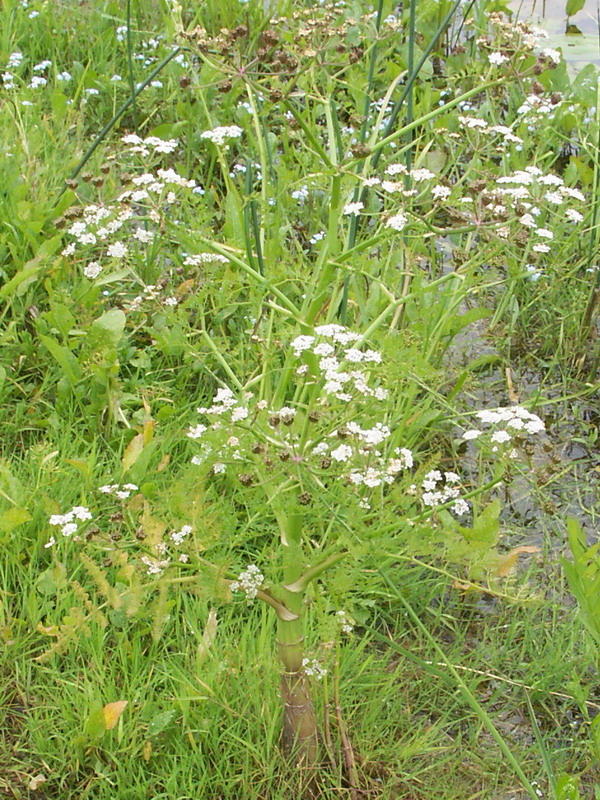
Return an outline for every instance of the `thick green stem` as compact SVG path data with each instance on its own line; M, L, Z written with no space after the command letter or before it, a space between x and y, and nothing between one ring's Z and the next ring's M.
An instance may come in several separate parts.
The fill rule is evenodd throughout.
M318 742L316 720L309 684L303 669L304 645L302 614L304 602L304 592L291 592L283 588L280 593L283 604L298 618L291 620L278 619L278 652L284 668L281 680L281 691L284 715L283 722L283 747L288 754L294 754L299 764L306 766L314 765L318 756ZM301 538L302 516L297 513L291 513L286 519L282 537L283 551L283 569L284 585L292 584L301 577L303 566Z

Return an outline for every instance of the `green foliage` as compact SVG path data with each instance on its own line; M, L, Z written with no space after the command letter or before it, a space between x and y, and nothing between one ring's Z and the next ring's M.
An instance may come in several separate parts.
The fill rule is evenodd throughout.
M5 170L0 197L0 392L5 460L0 463L0 542L4 548L0 604L0 714L13 739L0 749L0 789L23 797L43 772L48 793L63 797L206 797L289 798L301 790L278 756L276 625L296 645L303 624L306 651L329 670L315 701L332 743L329 765L319 777L318 796L361 791L377 797L461 798L515 795L514 764L539 781L556 779L563 798L588 796L596 776L587 751L597 753L592 664L578 644L583 625L600 644L596 552L573 522L568 531L574 560L563 567L581 614L566 625L555 555L530 544L510 508L514 486L549 505L569 468L551 461L543 444L515 436L515 450L461 439L479 406L505 404L506 387L489 391L494 375L509 367L508 393L543 414L592 392L594 355L588 319L597 259L597 74L592 64L576 74L527 45L522 31L491 18L503 2L468 3L467 21L454 2L381 3L380 25L363 3L312 8L303 3L131 3L132 76L129 69L123 5L104 1L80 6L7 3L0 10L0 63L23 52L0 110L0 152ZM316 353L294 354L290 342L326 324L341 324L362 338L355 349L381 353L381 363L347 362L344 370L364 368L365 386L389 390L387 397L356 393L348 402L329 392ZM425 484L436 470L458 474L457 492L472 508L458 519L452 494L428 505ZM249 416L234 424L223 414L197 414L226 386ZM255 606L231 586L251 562L266 576ZM48 520L81 505L94 515L70 537ZM480 721L493 718L492 730L516 752L508 770L480 731ZM529 167L542 172L513 203L506 180ZM598 431L588 409L570 443L592 448ZM373 431L378 423L390 428L390 436L359 449L352 423ZM564 718L592 725L585 746L566 739ZM515 733L504 720L523 719L523 692L531 693L534 724ZM360 786L352 786L341 756L349 731ZM241 133L220 144L201 136L220 125L239 125ZM395 447L413 451L414 467L394 468ZM352 444L351 461L312 452ZM184 435L197 423L208 425L198 443ZM519 110L534 95L548 113ZM124 498L100 485L136 486ZM154 145L121 140L135 129ZM294 409L294 420L270 422L285 407ZM533 206L535 219L535 233L521 220ZM132 110L128 78L141 88ZM494 66L491 54L509 55L509 62ZM350 640L339 619L359 630ZM355 216L346 210L353 201L365 204ZM567 208L583 215L581 223L566 218ZM384 565L397 591L375 569ZM181 545L171 537L191 526ZM541 376L532 384L525 365ZM551 386L559 369L565 384Z
M595 544L586 548L584 533L578 520L570 517L567 522L568 539L573 561L562 559L563 568L571 591L577 600L582 621L586 629L595 642L596 646L600 647L600 559L598 555L600 544Z
M565 11L567 16L571 16L576 14L580 11L585 7L585 0L567 0L566 7Z

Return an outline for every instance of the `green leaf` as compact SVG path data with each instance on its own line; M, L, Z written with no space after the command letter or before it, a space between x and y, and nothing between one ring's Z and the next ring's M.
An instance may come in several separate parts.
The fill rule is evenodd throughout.
M81 378L81 369L76 357L67 347L63 346L55 339L49 336L38 334L40 340L50 352L62 369L65 376L71 385L75 385Z
M563 774L557 779L556 794L556 800L581 800L581 796L578 790L578 779L567 774Z
M225 236L232 244L240 249L245 247L244 227L241 200L236 192L232 190L228 192L225 203L226 218L223 231Z
M150 722L146 734L148 738L159 735L161 733L167 728L177 713L176 710L172 709L161 713L153 717Z
M566 15L570 16L574 15L583 9L585 5L585 0L567 0L566 7Z
M77 195L73 190L67 189L62 194L57 204L52 211L50 215L50 218L58 217L77 200Z
M105 351L116 347L123 333L126 319L124 312L119 309L111 309L93 322L87 334L86 340L86 344L89 349L94 352Z
M22 508L11 508L1 514L0 515L0 531L9 532L13 530L22 524L31 520L31 516L27 510Z
M102 275L95 279L95 285L99 286L108 284L116 282L131 275L131 271L128 267L120 270L107 274L103 276Z
M574 518L569 518L567 523L569 544L574 560L570 562L563 558L561 562L570 590L578 602L581 621L598 646L600 646L600 560L598 556L599 544L586 548L584 533L578 521Z
M500 504L499 500L495 500L484 508L474 521L472 529L467 528L460 526L460 531L470 542L488 547L493 546L496 542L499 530L499 524Z
M52 326L56 328L66 340L69 333L75 324L75 318L70 312L68 308L63 304L51 301L50 304L50 312L46 312L44 316Z
M100 702L97 701L92 704L92 707L86 721L84 728L84 732L87 737L91 739L97 739L102 738L106 730L106 722L103 707Z

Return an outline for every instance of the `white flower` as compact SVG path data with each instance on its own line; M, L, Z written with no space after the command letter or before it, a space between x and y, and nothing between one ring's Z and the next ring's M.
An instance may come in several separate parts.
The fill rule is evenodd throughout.
M584 218L581 213L574 209L567 209L565 213L567 220L571 222L576 223L582 222Z
M178 546L184 541L185 537L189 535L192 531L192 527L189 525L184 525L181 530L171 533L170 537L174 544Z
M98 262L92 261L87 264L83 271L84 274L87 278L94 279L99 275L102 270L102 266Z
M351 446L342 443L339 447L331 451L331 456L335 461L340 462L348 461L347 460L352 457L353 451Z
M307 676L314 677L318 680L321 680L327 673L327 669L323 667L321 663L315 658L303 658L302 665L304 672Z
M493 52L488 55L489 63L493 66L499 66L508 61L508 57L503 54L499 52Z
M228 126L220 126L212 130L203 131L200 138L210 140L215 144L221 146L229 139L240 138L243 133L243 129L236 125L232 125Z
M194 427L190 426L188 431L187 436L192 439L197 439L201 437L207 429L206 425L199 424Z
M148 567L147 572L148 575L155 575L160 576L165 568L169 566L170 562L168 559L163 560L159 560L153 559L147 556L142 556L141 561Z
M407 216L401 213L398 213L387 220L385 227L390 228L398 232L402 231L405 227L408 222Z
M451 511L457 515L457 516L461 516L467 513L470 509L468 502L459 497L451 507Z
M510 434L506 431L500 430L502 431L497 431L493 433L491 437L491 441L495 443L503 443L507 442L511 440Z
M336 612L336 616L340 625L342 632L348 634L352 633L354 626L347 614L344 610L339 610L341 611Z
M349 216L357 216L364 207L364 203L360 201L356 201L358 202L353 202L346 205L343 210L343 214Z
M67 82L69 82L72 78L71 74L67 71L64 71L57 74L57 80Z
M434 198L439 199L447 199L451 194L451 188L446 186L440 185L433 187L431 191Z
M418 168L410 170L410 175L415 182L425 181L435 177L436 174L425 168Z
M150 230L146 230L142 228L138 228L133 234L133 238L134 238L143 243L149 243L153 241L154 237L154 232Z
M558 64L561 60L561 56L560 52L554 49L547 48L542 50L542 55L546 57L551 60L554 64Z
M128 247L121 242L116 242L108 247L107 251L107 255L111 257L118 258L122 258L126 256L128 251Z
M63 536L68 537L72 535L77 532L78 528L77 523L71 522L62 526L61 532Z
M296 190L291 193L291 198L298 200L302 205L309 196L308 188L309 187L305 186L301 188Z
M248 599L255 599L265 580L263 575L255 564L249 564L245 571L241 572L237 580L231 583L230 587L232 591L241 591L245 593Z
M466 440L473 440L477 438L482 435L482 431L476 429L472 429L464 432L462 438Z
M387 167L385 171L387 175L394 176L400 174L407 174L407 168L402 164L392 164Z
M296 357L299 357L302 352L306 350L310 349L315 341L315 337L308 335L300 335L290 343L290 345L294 351Z
M550 231L548 229L542 228L538 228L535 230L535 234L544 238L550 239L554 239L554 234Z
M530 213L525 213L527 214L522 215L519 220L524 226L529 227L535 227L537 223L534 218Z

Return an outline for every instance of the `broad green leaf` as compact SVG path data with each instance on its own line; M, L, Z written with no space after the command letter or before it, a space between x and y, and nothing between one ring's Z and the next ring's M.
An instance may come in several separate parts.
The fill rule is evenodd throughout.
M245 248L244 226L241 200L235 191L229 191L226 198L225 207L226 216L224 228L224 234L228 241L237 247L241 249Z
M38 334L40 339L61 367L64 374L71 385L75 385L81 378L81 369L76 357L68 348L62 345L52 337Z
M91 331L99 331L106 332L113 346L117 344L122 335L125 326L126 318L124 312L119 309L111 309L94 321L91 327Z
M44 315L48 322L58 330L65 339L75 324L75 318L70 312L68 308L63 304L51 301L50 304L50 311Z
M1 514L0 515L0 530L4 532L10 532L22 524L31 520L31 516L27 510L22 508L11 508Z
M102 706L99 702L95 702L92 706L84 726L84 734L91 739L98 739L103 736L107 728L104 714L104 710Z
M566 15L571 16L576 14L584 8L586 0L567 0L566 7Z
M148 738L159 735L161 733L167 728L177 713L176 710L172 709L161 713L153 717L148 726L147 733Z

